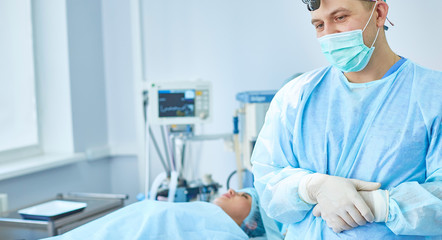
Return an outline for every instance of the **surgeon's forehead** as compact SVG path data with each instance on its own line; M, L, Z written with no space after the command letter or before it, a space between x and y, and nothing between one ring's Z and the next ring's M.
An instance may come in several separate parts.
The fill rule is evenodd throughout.
M339 13L351 13L355 11L357 11L363 8L363 4L361 0L321 0L321 4L319 9L316 10L311 12L312 20L320 19L338 14Z

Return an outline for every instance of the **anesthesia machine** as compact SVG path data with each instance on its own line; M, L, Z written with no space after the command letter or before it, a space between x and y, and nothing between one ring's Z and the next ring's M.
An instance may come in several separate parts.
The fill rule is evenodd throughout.
M186 158L186 147L188 142L193 141L202 141L222 138L227 139L232 135L195 135L195 125L207 123L211 121L212 117L212 106L211 86L210 82L200 81L192 82L152 82L148 84L147 93L145 96L145 107L146 139L151 142L164 169L164 171L156 177L146 195L149 199L158 200L166 200L172 202L183 202L195 199L205 201L210 201L211 197L216 194L220 185L212 180L210 175L205 175L202 180L194 179L187 180L188 176L185 176L185 169L190 167ZM163 155L159 144L152 130L153 125L160 128L163 147L165 152ZM146 154L147 162L152 159ZM150 142L146 142L147 149Z

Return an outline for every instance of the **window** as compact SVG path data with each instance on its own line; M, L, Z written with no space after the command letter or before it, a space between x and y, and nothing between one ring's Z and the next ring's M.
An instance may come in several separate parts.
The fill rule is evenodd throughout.
M32 21L31 12L31 4L30 0L0 0L0 160L5 160L18 157L18 152L22 158L24 153L29 154L35 154L35 149L38 149L39 142L37 112L35 81L33 43Z

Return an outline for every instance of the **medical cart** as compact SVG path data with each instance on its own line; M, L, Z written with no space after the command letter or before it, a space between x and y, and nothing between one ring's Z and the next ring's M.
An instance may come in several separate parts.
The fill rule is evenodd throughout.
M124 206L124 202L128 197L127 195L115 194L80 193L68 193L66 194L59 194L54 198L42 202L46 202L52 200L62 200L82 202L87 204L86 208L80 212L69 215L53 220L49 220L45 221L41 220L28 220L21 217L17 210L7 212L0 215L0 239L5 240L28 240L39 239L59 235L112 212Z

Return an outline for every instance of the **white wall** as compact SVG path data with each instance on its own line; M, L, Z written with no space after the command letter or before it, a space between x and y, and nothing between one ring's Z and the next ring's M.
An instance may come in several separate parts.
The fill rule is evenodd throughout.
M93 148L99 148L107 146L108 141L107 130L106 87L105 83L102 29L102 19L101 15L102 9L100 0L66 0L69 47L70 80L71 86L73 124L74 140L74 144L76 152L81 152Z
M200 79L212 81L214 88L214 121L204 126L204 133L228 133L232 131L231 115L238 104L235 99L236 93L248 90L278 89L285 79L295 73L307 71L328 64L319 49L314 30L310 23L310 14L300 0L267 1L263 0L216 0L212 1L192 0L183 1L179 0L160 1L142 0L144 57L145 78L149 81L175 81ZM442 70L442 65L439 59L442 54L442 49L438 41L442 36L442 32L437 30L442 2L433 0L431 9L417 1L405 0L388 1L391 7L389 17L396 25L389 30L387 34L393 49L399 54L431 68ZM125 80L131 77L128 52L131 47L127 32L129 21L128 11L129 3L124 1L103 1L104 10L113 13L104 21L105 29L105 42L111 43L106 50L106 72L109 96L115 96L123 102L129 104L133 99L132 85ZM195 152L193 156L201 162L199 167L202 174L208 172L214 174L214 179L224 185L228 174L235 169L233 152L225 151L221 140L194 146ZM135 141L133 111L130 107L112 103L108 96L109 138L114 139L117 145L124 145ZM163 168L155 157L152 161L151 179ZM112 22L112 27L106 26Z
M102 1L102 21L103 43L105 62L106 94L108 143L115 155L110 162L111 166L111 177L110 182L113 193L123 193L131 195L128 202L132 202L136 200L136 195L140 192L138 163L136 156L137 146L135 113L134 82L132 47L131 16L131 1L113 0Z
M442 33L439 29L440 18L442 7L442 1L431 1L431 4L424 4L420 1L404 0L397 0L393 1L388 1L390 8L389 18L396 26L391 27L387 34L390 45L395 52L400 55L410 59L423 66L442 71L442 61L440 61L442 54L442 44L441 46Z
M107 116L108 120L108 137L109 145L117 152L133 152L136 147L136 129L134 117L134 87L132 67L133 65L131 47L131 22L130 1L112 0L102 1L103 40L105 63L106 91Z
M91 162L83 162L60 167L6 180L0 181L0 193L8 193L8 207L10 210L15 209L19 209L25 206L53 198L59 193L78 192L103 193L112 193L111 185L109 181L111 177L111 169L108 159L102 159Z
M132 203L137 201L137 194L139 193L138 168L138 162L136 157L130 156L121 156L117 157L113 157L108 163L110 166L110 174L109 178L110 190L111 193L120 194L128 194L129 198L125 203Z

